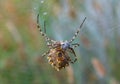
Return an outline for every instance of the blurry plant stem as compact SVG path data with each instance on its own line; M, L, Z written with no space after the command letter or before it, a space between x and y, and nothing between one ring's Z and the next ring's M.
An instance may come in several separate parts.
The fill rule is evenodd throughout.
M68 83L71 84L75 84L74 81L74 76L73 69L71 65L68 66L70 67L66 67L66 69L68 77Z
M7 21L6 25L7 25L8 30L11 34L13 38L17 44L18 46L18 50L20 54L20 59L24 61L28 60L26 58L27 55L24 50L24 44L23 44L21 36L17 29L12 21Z
M103 65L97 58L93 58L92 60L92 64L95 70L99 77L104 78L106 75L106 71Z

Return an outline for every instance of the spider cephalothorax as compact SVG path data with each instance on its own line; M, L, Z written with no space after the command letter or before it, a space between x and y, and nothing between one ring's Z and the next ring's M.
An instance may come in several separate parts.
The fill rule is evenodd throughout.
M85 16L85 18L80 26L80 27L70 41L55 41L51 39L48 37L47 37L46 33L43 33L38 23L39 23L39 15L38 13L37 20L37 26L40 31L41 34L44 38L45 36L45 39L49 48L49 50L41 56L47 56L48 62L50 64L58 71L61 69L67 67L65 66L69 66L69 63L73 63L76 62L77 59L74 49L76 47L80 45L77 43L73 43L72 45L72 43L74 40L78 35L80 31L80 29L82 26L86 18ZM75 58L73 61L71 59L69 53L72 53ZM44 24L45 26L45 23Z

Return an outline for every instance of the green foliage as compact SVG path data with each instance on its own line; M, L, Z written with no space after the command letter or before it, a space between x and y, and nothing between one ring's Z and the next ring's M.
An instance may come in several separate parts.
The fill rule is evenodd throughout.
M103 1L105 0L96 0L91 1L87 0L27 0L23 1L19 0L0 0L0 6L1 10L0 11L0 84L119 84L120 82L120 67L119 69L120 63L120 37L120 30L119 25L120 21L119 14L120 16L119 5L120 0L116 0L115 2L109 0ZM41 55L48 50L45 40L40 34L37 28L36 24L37 14L40 14L39 21L40 19L40 25L43 31L44 29L44 20L46 23L46 30L47 30L46 34L51 38L55 40L68 40L72 37L82 21L84 17L88 17L80 32L80 36L77 37L75 41L80 43L80 47L75 49L75 51L78 57L78 61L74 64L69 67L58 72L53 69L47 62L46 57L42 58L41 59Z

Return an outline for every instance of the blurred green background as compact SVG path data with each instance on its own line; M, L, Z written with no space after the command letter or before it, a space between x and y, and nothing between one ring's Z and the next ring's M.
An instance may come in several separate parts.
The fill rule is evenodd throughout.
M24 1L18 0L0 0L0 84L120 84L120 8L120 0L22 0ZM36 19L38 12L40 15L40 24L43 31L43 22L46 21L46 32L49 37L57 41L62 40L70 40L81 23L85 16L87 19L84 24L81 30L79 35L74 42L80 43L79 47L75 49L76 55L77 53L78 60L75 64L71 64L70 66L65 69L63 69L59 72L53 69L48 63L45 57L41 59L41 55L48 50L45 40L40 34L37 28L36 23Z

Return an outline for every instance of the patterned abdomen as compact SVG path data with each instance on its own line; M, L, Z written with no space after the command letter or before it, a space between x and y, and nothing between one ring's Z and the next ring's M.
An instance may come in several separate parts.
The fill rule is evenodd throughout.
M50 64L58 71L61 69L67 67L65 66L69 66L69 61L70 59L68 55L65 51L54 49L50 49L50 51L47 58L49 63Z

